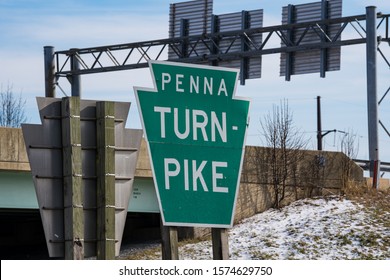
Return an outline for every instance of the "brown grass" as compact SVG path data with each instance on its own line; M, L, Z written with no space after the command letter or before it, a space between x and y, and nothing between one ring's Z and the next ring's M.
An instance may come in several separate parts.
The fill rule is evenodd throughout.
M369 208L375 208L382 211L390 211L390 189L384 190L377 190L365 184L359 184L351 182L345 189L345 194L346 198L351 200L356 201L364 205Z

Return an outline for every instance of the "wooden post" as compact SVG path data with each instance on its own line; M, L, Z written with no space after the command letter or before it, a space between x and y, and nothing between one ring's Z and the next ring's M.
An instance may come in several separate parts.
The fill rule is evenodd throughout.
M115 109L114 102L97 102L96 105L97 127L97 162L96 166L97 170L97 259L115 259L115 123Z
M161 221L161 225L162 247L162 259L165 260L179 260L178 247L178 236L177 227L163 226Z
M64 220L65 259L84 259L84 229L83 206L82 177L81 133L80 118L80 97L67 97L62 99L62 135L63 157L63 164Z
M216 228L212 228L212 239L213 259L216 260L228 260L229 258L229 251L228 234L228 230L226 229Z

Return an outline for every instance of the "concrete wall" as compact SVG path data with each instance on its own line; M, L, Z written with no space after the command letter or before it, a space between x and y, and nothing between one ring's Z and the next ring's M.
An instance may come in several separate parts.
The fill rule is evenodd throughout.
M363 181L363 170L358 166L349 160L344 154L336 152L302 151L303 156L295 171L291 173L293 176L287 180L288 190L284 203L287 204L293 200L318 194L341 193L345 183L349 180ZM270 148L247 146L245 152L245 157L242 172L240 190L236 207L235 222L270 208L273 204L274 197L273 196L270 157ZM0 128L0 170L17 171L28 171L30 170L22 133L21 129L11 128ZM152 173L146 144L143 140L136 171L136 177L143 178L152 178ZM349 171L348 177L344 176L347 167Z
M23 138L21 129L15 128L4 128L0 127L0 170L21 171L30 171L30 167Z
M23 136L21 128L10 128L0 127L0 170L17 171L31 171L30 167L27 154ZM142 177L151 178L152 174L149 159L147 152L147 147L145 141L142 141L141 146L140 156L138 160L136 170L136 177Z
M352 181L359 183L364 182L363 171L360 167L342 153L338 152L314 151L300 151L301 160L297 164L294 169L288 171L288 177L286 181L286 195L282 204L286 205L298 199L319 195L338 194L342 193L345 186ZM245 156L241 178L240 191L236 208L235 218L235 222L258 213L266 210L273 206L274 200L273 179L271 161L271 155L272 149L264 147L260 147L246 146Z

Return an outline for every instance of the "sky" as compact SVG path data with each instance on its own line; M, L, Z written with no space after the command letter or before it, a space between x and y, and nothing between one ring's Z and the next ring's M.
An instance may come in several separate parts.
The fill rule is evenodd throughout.
M0 83L2 90L11 84L14 93L19 94L26 100L26 112L29 123L40 123L35 97L44 95L43 46L54 46L56 51L69 49L153 40L168 37L169 4L184 1L166 0L154 0L138 1L112 0L108 1L98 0L47 1L41 0L0 0ZM340 71L327 72L326 78L320 78L319 74L293 75L290 82L279 76L279 54L263 56L262 75L261 79L247 80L246 86L238 86L236 95L251 98L250 124L246 141L248 145L264 145L260 122L272 109L273 105L279 105L281 100L287 100L293 115L294 124L309 140L308 149L316 149L316 97L321 95L322 126L323 130L352 131L356 136L358 147L357 158L368 159L368 143L365 45L342 47ZM126 127L141 128L133 87L152 87L151 75L148 69L133 70L82 76L82 98L87 99L133 102ZM281 25L281 10L284 5L314 2L309 0L269 0L214 0L213 13L217 15L245 10L264 9L264 26ZM343 0L343 16L365 14L365 6L377 6L377 11L386 14L390 13L390 1L372 0ZM378 98L382 97L390 85L389 75L390 70L382 58L378 55ZM390 162L390 138L380 127L380 160ZM340 150L340 142L344 133L330 133L324 137L323 150ZM384 99L380 107L379 117L390 130L390 95ZM59 83L69 96L69 82L65 79L60 79ZM390 46L381 43L381 49L390 59ZM356 34L352 28L347 28L343 35ZM63 93L57 87L57 97L64 97ZM280 42L273 39L275 46L280 46Z

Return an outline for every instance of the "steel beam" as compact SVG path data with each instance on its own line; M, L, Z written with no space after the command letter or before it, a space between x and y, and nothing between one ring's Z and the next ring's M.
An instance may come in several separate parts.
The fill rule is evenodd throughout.
M45 46L44 49L44 63L45 83L45 97L55 97L55 92L56 78L54 54L55 54L54 49L54 47L50 46Z
M326 71L328 67L327 62L328 57L328 53L327 49L323 48L322 47L320 54L320 77L324 79L326 75ZM322 0L321 7L321 16L322 20L324 20L328 19L328 1L326 0ZM321 27L326 34L328 31L328 26L326 25L322 25L322 27ZM321 36L321 42L324 43L326 42L326 37L323 33Z
M380 166L379 155L379 140L378 127L379 123L378 112L377 83L377 50L378 46L376 20L377 17L376 12L376 7L370 6L366 8L367 17L366 26L367 39L366 48L366 57L367 61L366 65L367 73L367 99L368 121L369 152L370 168L370 175L373 179L373 187L378 188Z
M240 61L240 83L241 85L245 85L245 80L249 77L248 74L248 64L249 62L247 57L243 57ZM249 28L249 12L247 11L242 11L241 16L241 29L244 30ZM241 52L245 52L249 49L248 42L248 37L241 37Z
M70 74L71 88L71 95L74 96L81 97L81 78L79 73L80 67L79 54L77 53L77 49L75 49L75 51L71 57L71 69L72 73Z

